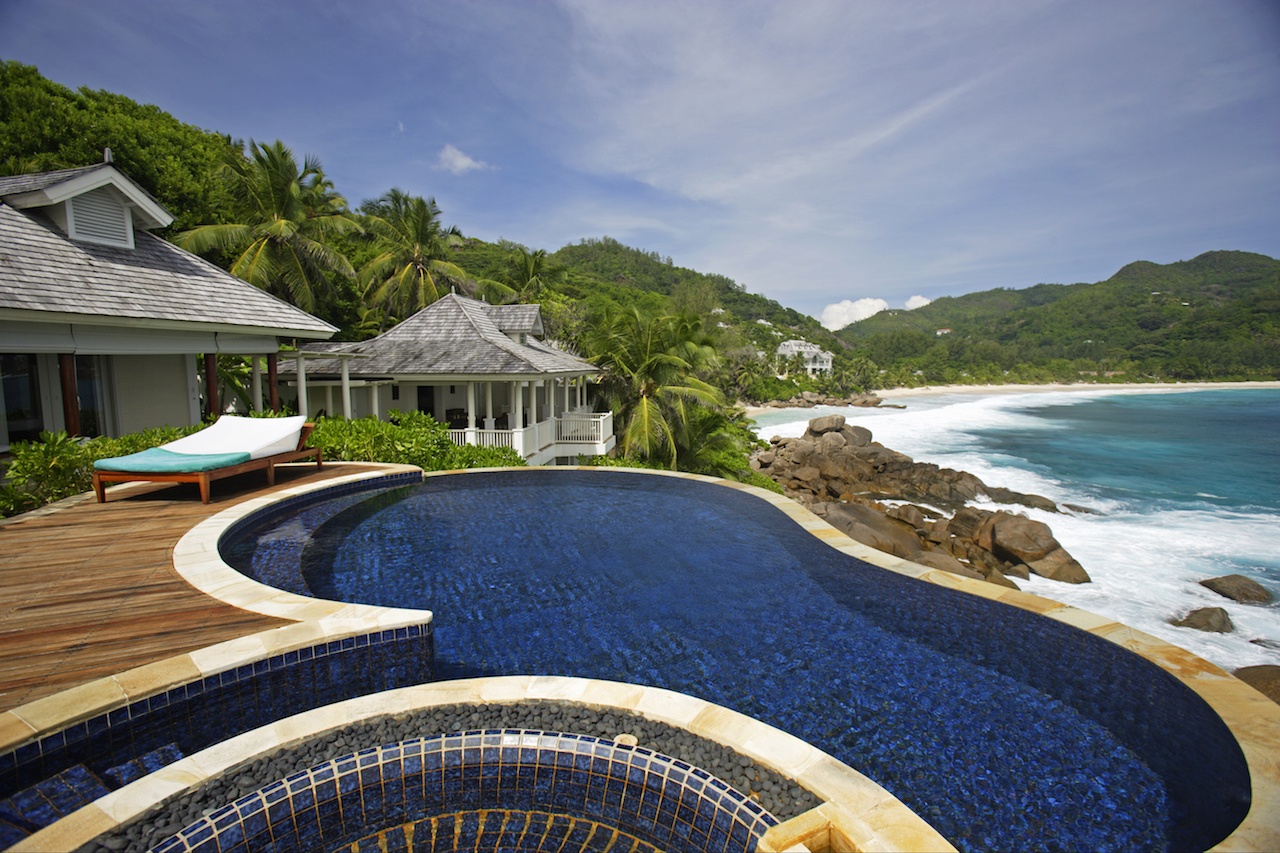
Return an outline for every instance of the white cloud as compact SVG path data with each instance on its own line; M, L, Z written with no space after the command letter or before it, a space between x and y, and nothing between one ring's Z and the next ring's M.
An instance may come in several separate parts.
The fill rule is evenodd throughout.
M847 299L837 303L827 305L821 312L820 321L823 326L833 331L843 328L852 323L865 319L890 307L887 301L877 298L862 298L855 301Z
M451 144L446 144L440 151L435 168L447 171L455 175L461 175L472 171L492 168L489 164L474 159Z
M908 310L913 310L930 304L932 300L920 295L916 295L907 299L905 303L905 308Z

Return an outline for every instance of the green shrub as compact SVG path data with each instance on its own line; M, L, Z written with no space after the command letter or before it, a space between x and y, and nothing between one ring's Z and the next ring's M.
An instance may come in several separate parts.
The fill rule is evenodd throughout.
M197 431L199 427L161 427L149 429L117 438L100 437L87 440L71 437L65 432L42 432L37 441L15 443L10 447L11 458L7 472L7 482L0 490L0 513L7 517L68 497L89 491L92 487L93 462L100 459L126 455L160 445Z
M392 412L390 423L366 417L349 421L337 418L318 418L309 443L322 449L324 458L335 461L358 461L409 464L429 471L525 465L524 460L512 449L454 445L446 426L419 412ZM64 432L42 432L38 441L13 444L6 483L0 486L0 514L8 517L91 489L94 460L126 455L154 447L198 431L202 426L152 428L116 438L73 439Z
M41 432L37 441L15 443L9 448L12 456L7 472L8 486L28 496L18 502L27 503L33 502L38 506L87 491L92 486L92 468L93 458L86 445L68 436L65 431L53 432Z
M422 413L415 412L392 412L390 423L369 417L349 421L335 418L318 418L310 442L322 449L324 457L336 461L362 461L412 465L428 471L484 467L521 466L525 462L514 450L455 445L450 438L447 426Z

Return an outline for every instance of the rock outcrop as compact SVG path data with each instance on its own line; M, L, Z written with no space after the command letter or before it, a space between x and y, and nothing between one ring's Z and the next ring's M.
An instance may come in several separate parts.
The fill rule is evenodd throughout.
M1265 664L1239 668L1233 671L1233 675L1255 688L1274 701L1280 704L1280 666Z
M1226 610L1218 607L1209 607L1195 609L1182 619L1171 619L1170 624L1179 627L1185 627L1207 632L1220 633L1230 633L1234 631L1234 626Z
M1201 580L1199 584L1227 598L1241 603L1264 604L1270 603L1273 599L1271 592L1260 584L1245 576L1236 574Z
M968 505L981 496L1003 504L1015 503L1055 513L1059 509L1049 498L990 487L972 474L912 460L873 441L869 429L848 425L843 415L829 415L812 419L803 437L773 439L770 448L754 455L751 467L773 478L792 497L857 541L914 562L1016 588L1010 577L1028 578L1032 572L1051 579L1073 583L1089 582L1087 571L1055 540L1047 524L1011 512L986 510Z
M859 394L846 397L839 397L811 392L805 392L788 400L776 400L761 404L770 408L812 408L818 406L847 407L878 407L884 404L882 399L874 394ZM893 408L902 408L902 406L886 406Z

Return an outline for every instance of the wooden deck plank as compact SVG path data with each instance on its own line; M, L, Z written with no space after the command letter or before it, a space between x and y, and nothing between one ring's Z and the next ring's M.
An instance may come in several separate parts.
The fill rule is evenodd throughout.
M172 569L172 549L181 536L203 519L244 500L304 482L320 482L351 471L338 462L318 471L311 465L277 468L277 486L268 489L260 472L224 479L214 485L212 504L201 504L195 486L143 484L112 492L105 504L88 501L43 516L14 518L0 527L0 711L98 678L288 622L226 606L191 587Z

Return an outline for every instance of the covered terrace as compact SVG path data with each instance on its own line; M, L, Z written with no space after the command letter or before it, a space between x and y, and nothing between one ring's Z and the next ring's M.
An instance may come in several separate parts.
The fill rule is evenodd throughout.
M512 448L530 464L546 464L609 452L615 445L611 412L594 412L589 387L599 368L540 339L544 332L538 305L495 306L450 293L382 335L364 342L337 342L307 345L281 367L281 378L296 395L299 412L381 417L392 411L422 411L449 425L455 443Z

